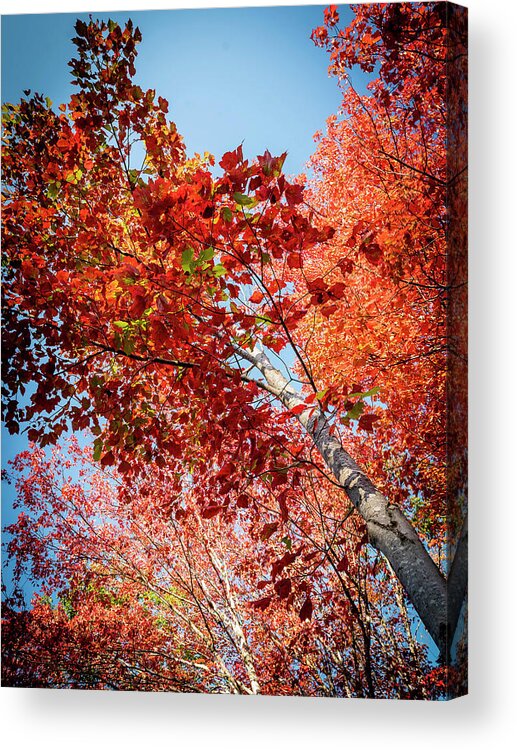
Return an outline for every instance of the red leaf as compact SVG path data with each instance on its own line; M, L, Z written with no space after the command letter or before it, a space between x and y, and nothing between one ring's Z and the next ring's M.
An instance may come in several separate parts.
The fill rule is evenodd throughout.
M156 317L152 319L152 331L153 337L156 343L160 346L166 343L169 339L167 328L165 326L159 318Z
M325 307L321 308L321 314L327 318L329 318L332 314L338 310L338 306L334 304L330 304L332 305L326 305Z
M272 575L273 579L276 579L277 575L281 573L285 567L295 561L297 556L297 553L286 552L283 557L276 561L272 565Z
M293 185L288 185L285 190L285 194L288 205L293 206L299 204L303 199L304 186L296 184Z
M289 514L286 498L286 493L285 491L278 495L277 500L280 508L282 521L284 522L287 521Z
M306 599L300 610L299 615L301 621L308 620L312 619L313 608L311 600L308 595Z
M287 264L289 268L296 269L301 269L303 266L301 253L297 252L293 252L295 253L290 253L287 257Z
M274 586L276 592L280 599L283 599L288 597L291 591L292 586L291 581L288 577L275 583Z
M228 462L226 462L221 468L217 474L215 479L221 480L231 475L234 470L234 467L232 463Z
M264 298L264 297L263 293L256 289L250 297L249 301L252 303L257 304L261 302Z
M358 541L355 546L355 553L357 556L361 550L364 544L368 542L368 533L366 530Z
M337 5L330 5L328 9L327 7L324 12L324 20L326 25L330 27L335 26L339 21L339 15L337 11Z
M134 319L139 319L142 315L146 308L146 296L137 295L129 309L130 316Z
M223 506L219 506L211 505L204 509L201 513L202 517L206 519L210 519L218 514L223 510Z
M382 250L378 244L374 243L368 244L363 244L361 248L368 261L375 265L378 264L382 257Z
M359 422L359 428L365 430L369 432L373 432L373 423L381 418L377 415L372 414L368 414L360 417Z
M158 99L158 104L160 109L163 113L167 113L168 111L168 102L163 97L159 96Z
M228 171L234 169L242 160L243 155L242 150L242 146L239 146L235 151L231 152L226 152L223 156L219 164L223 170Z
M341 282L337 282L331 286L328 290L329 295L337 299L341 299L343 296L346 289L346 285Z
M327 286L322 277L316 277L315 279L307 281L307 287L308 291L313 292L324 292L327 290Z
M251 602L251 605L255 608L264 611L267 609L272 599L272 596L268 596L258 600Z
M260 538L265 541L271 537L278 528L279 524L277 521L272 523L267 523L264 525L260 534Z
M354 267L353 263L350 259L342 258L337 264L344 277L345 276L351 273Z
M115 459L113 454L111 450L102 456L102 457L100 462L103 467L106 466L110 466L114 464L115 463Z

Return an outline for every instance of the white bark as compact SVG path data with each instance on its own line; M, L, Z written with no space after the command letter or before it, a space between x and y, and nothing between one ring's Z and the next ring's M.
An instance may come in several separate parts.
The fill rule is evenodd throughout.
M450 582L444 577L422 543L411 523L398 507L394 506L376 487L331 432L329 423L322 412L311 416L311 409L307 408L296 416L311 438L329 468L366 524L370 543L387 558L408 597L440 651L443 659L448 660L450 647L467 587L466 549L467 545L466 525L458 547L449 578ZM255 350L252 354L239 348L238 354L256 366L266 380L258 382L280 400L289 410L304 403L281 372L273 366L267 356L263 352Z

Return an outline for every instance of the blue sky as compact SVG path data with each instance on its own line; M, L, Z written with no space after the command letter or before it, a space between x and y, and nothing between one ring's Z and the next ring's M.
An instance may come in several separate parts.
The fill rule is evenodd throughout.
M322 23L324 6L291 7L150 11L111 14L112 18L122 24L129 15L144 34L137 61L137 80L144 88L153 88L170 102L170 115L184 136L190 153L211 151L217 158L243 141L247 156L252 157L268 148L274 155L287 150L286 172L301 172L314 147L312 135L323 127L326 118L338 109L340 98L336 80L327 77L328 55L309 40L312 29ZM67 98L72 91L67 64L75 51L71 40L76 14L2 16L2 101L15 101L27 87L48 95L56 105ZM344 21L352 14L345 5L340 12ZM107 18L107 13L93 15Z

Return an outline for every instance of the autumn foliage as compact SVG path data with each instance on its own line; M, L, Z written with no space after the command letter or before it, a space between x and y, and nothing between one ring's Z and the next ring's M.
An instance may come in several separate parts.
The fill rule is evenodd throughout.
M427 697L425 649L412 634L400 586L392 574L379 581L373 573L380 561L367 553L361 528L351 518L344 531L330 515L339 502L338 490L323 494L315 482L304 483L302 499L288 523L280 522L274 497L263 495L261 513L240 512L234 524L218 515L203 519L195 486L186 480L182 498L182 517L163 518L155 512L162 496L172 491L168 476L158 486L151 471L136 482L132 504L121 501L113 475L91 467L92 457L73 442L65 455L56 450L49 461L41 449L22 454L17 461L19 501L22 512L10 531L9 555L17 560L16 581L27 575L45 583L30 612L9 611L4 629L4 675L7 682L45 686L282 694L367 696L380 691L390 697ZM393 601L400 603L388 615L382 611ZM334 534L332 555L325 554Z
M395 4L360 8L345 34L339 28L335 7L326 12L326 26L314 31L313 40L330 51L330 72L344 85L341 115L329 118L326 134L317 134L318 147L311 161L314 177L309 186L309 202L323 217L331 217L337 234L325 254L308 256L307 271L324 279L345 282L346 291L340 303L328 304L314 321L304 319L304 335L315 324L318 332L310 351L316 374L328 381L329 360L338 395L343 383L360 382L363 389L378 386L381 390L373 437L365 444L365 456L378 483L389 496L413 512L430 545L446 545L444 531L446 524L461 525L461 507L449 507L450 497L447 493L448 448L446 439L448 414L447 392L450 361L466 354L466 316L450 319L451 294L465 294L466 268L452 269L450 227L466 232L466 207L454 207L462 214L450 218L453 196L465 194L465 151L455 156L462 166L453 165L446 141L451 138L450 55L465 57L465 29L460 22L447 24L447 14L455 13L447 3ZM347 72L355 65L369 72L379 70L366 95L358 94ZM465 112L460 112L456 128L465 128ZM454 350L450 329L462 340ZM466 477L465 456L457 473ZM466 413L463 405L461 430L466 430ZM316 349L325 350L325 359L318 358ZM465 432L454 442L465 444ZM464 398L460 387L455 398Z
M461 381L466 353L465 302L465 155L462 151L465 36L462 14L451 17L448 3L356 6L354 21L341 30L338 9L331 5L312 39L326 49L343 94L342 108L318 136L308 178L288 179L283 172L284 155L246 159L241 146L223 156L216 172L211 155L189 158L163 98L133 83L139 29L101 22L77 23L72 74L78 91L56 112L41 95L28 96L4 111L4 418L11 433L26 428L33 447L15 462L21 516L8 530L15 587L4 606L4 682L13 685L216 692L434 698L463 691L464 668L461 642L452 667L450 645L464 595L464 572L451 574L453 543L463 544L465 507L465 399L451 392L451 377ZM434 666L416 630L415 609L433 637L447 666ZM356 64L373 75L367 94L358 94L348 73ZM18 588L25 575L39 588L28 610ZM453 576L452 624L446 624L447 573ZM447 148L453 107L458 148L452 161ZM87 433L90 446L64 442L68 429ZM451 61L458 61L456 99L450 96ZM431 571L430 594L421 594L426 571Z

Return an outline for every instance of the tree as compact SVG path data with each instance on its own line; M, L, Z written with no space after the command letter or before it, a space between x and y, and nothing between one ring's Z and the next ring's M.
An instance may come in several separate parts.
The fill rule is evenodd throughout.
M371 586L391 568L446 660L464 596L466 577L460 501L452 517L460 551L447 579L441 554L448 528L440 519L447 507L444 449L435 441L446 432L441 404L451 360L447 326L462 310L450 302L464 281L451 281L444 258L444 234L454 223L446 211L459 180L444 175L445 72L459 44L438 4L428 4L421 19L414 6L360 6L350 28L330 41L326 28L314 36L332 47L336 66L359 63L366 68L381 60L380 76L369 97L357 98L350 88L344 93L349 120L332 123L315 156L314 169L333 185L328 196L315 181L305 190L301 179L290 183L282 173L283 158L266 153L250 164L239 147L221 158L222 176L213 176L211 156L188 159L175 126L166 120L167 102L132 83L139 29L95 22L76 24L78 57L70 63L78 91L58 115L39 94L7 107L4 115L5 419L12 432L28 421L30 438L44 446L58 440L68 427L91 430L94 436L93 457L105 471L114 466L122 480L117 497L139 518L139 483L152 474L168 491L153 495L153 510L168 524L196 522L195 539L203 536L201 520L217 519L222 537L243 516L261 527L268 543L270 524L288 528L302 515L299 534L306 534L307 488L316 481L320 504L324 485L333 529L320 550L334 571L345 561L336 536L352 515L355 533L385 557L369 573ZM311 575L306 574L292 597L302 621L312 619ZM274 580L256 613L284 597L289 584ZM437 75L436 104L430 105L423 93L429 75ZM326 11L327 27L336 27L337 10ZM455 484L463 480L460 451ZM419 535L439 540L432 549ZM281 358L296 362L290 373ZM18 397L33 389L24 406ZM376 359L375 349L389 339ZM416 115L407 113L420 100Z
M319 214L330 218L337 231L328 254L310 269L328 281L341 275L347 280L347 299L320 311L317 342L344 382L354 380L382 386L382 403L377 410L375 435L363 451L377 486L408 511L428 546L443 548L437 552L445 570L450 571L449 612L455 623L464 594L465 581L456 579L457 569L466 577L467 379L467 255L467 167L466 134L467 38L466 15L462 9L447 3L403 4L360 6L347 30L341 31L335 5L325 12L325 26L313 31L313 40L330 51L330 73L337 76L343 88L342 118L331 117L311 162L316 174L309 199ZM369 73L377 67L379 74L364 97L357 93L347 72L356 64ZM453 567L456 547L460 550Z
M284 525L275 520L260 526L246 508L237 511L232 525L219 514L203 519L195 489L186 482L179 518L156 515L157 499L171 491L172 475L157 484L150 469L131 484L133 503L122 503L116 488L118 473L92 468L91 449L81 449L74 439L66 452L55 449L49 459L41 448L27 451L16 459L18 501L22 511L16 523L9 527L8 557L16 562L13 578L17 588L27 578L40 585L40 592L28 612L13 596L3 614L3 685L16 685L214 692L422 698L442 694L426 661L426 647L416 641L398 583L392 573L380 577L371 574L378 561L369 555L356 519L331 519L339 489L324 493L312 482L304 487L305 506ZM265 507L260 516L276 517L274 498L262 497Z

